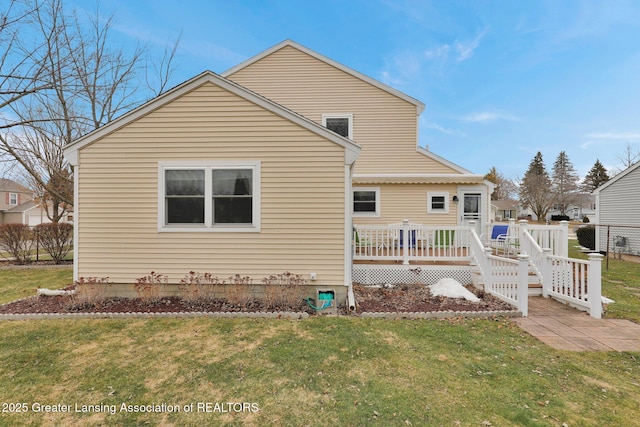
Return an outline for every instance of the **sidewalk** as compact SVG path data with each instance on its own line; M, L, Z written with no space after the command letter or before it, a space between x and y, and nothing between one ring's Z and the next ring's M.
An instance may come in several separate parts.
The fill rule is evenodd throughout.
M549 346L559 350L578 351L591 351L595 350L608 351L640 351L640 325L627 320L619 319L596 319L591 317L586 313L560 303L550 298L536 297L529 297L529 318L513 318L522 329Z

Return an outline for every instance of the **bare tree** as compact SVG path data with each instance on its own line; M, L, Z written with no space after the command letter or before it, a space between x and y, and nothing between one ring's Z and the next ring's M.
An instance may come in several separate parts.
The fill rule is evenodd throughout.
M491 200L513 200L518 193L518 189L516 185L512 180L507 178L494 167L492 167L488 173L483 178L495 184L495 189L491 196Z
M155 63L152 63L151 67L147 67L147 72L146 77L147 87L155 98L169 89L169 84L171 80L171 76L175 70L174 63L181 36L181 33L172 45L167 45L164 50L163 55L159 62ZM153 73L149 73L150 69Z
M4 137L4 131L14 126L19 126L21 122L10 119L5 110L14 103L41 91L51 87L49 82L43 77L44 65L34 59L38 47L25 49L20 42L23 23L30 21L37 10L37 5L26 5L21 2L11 0L4 11L0 11L0 132L0 138ZM19 50L21 54L16 54Z
M81 136L107 123L146 100L150 93L156 95L165 89L172 73L177 42L172 51L166 54L157 70L161 75L159 92L150 92L138 83L143 73L149 71L144 65L146 51L139 47L127 53L112 40L112 17L104 18L97 9L94 15L81 21L75 14L65 13L62 0L25 0L22 15L18 14L9 9L7 15L14 14L11 31L0 32L0 37L9 41L6 48L0 47L2 61L14 61L7 74L0 83L0 112L6 132L0 134L0 152L20 165L40 202L50 207L50 219L56 223L73 204L73 172L63 156L64 147ZM27 29L34 35L19 43L19 31Z
M520 202L524 207L529 207L540 221L544 221L553 203L553 195L551 189L551 180L544 164L542 154L538 152L530 164L520 184L519 190Z
M617 156L617 158L622 164L622 168L618 171L614 171L614 175L628 168L640 160L640 150L636 147L634 147L631 143L627 142L625 149L623 153Z

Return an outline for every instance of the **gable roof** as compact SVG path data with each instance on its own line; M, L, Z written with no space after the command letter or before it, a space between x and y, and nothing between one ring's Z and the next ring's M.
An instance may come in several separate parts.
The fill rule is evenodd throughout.
M31 193L31 191L22 185L10 179L4 178L0 178L0 191L8 192L23 193Z
M636 169L640 167L640 161L632 165L622 172L615 176L599 187L593 191L593 194L598 194L603 190L632 172Z
M207 83L212 83L228 91L313 132L346 149L345 163L352 164L360 153L360 146L348 139L343 137L312 121L236 83L210 71L205 71L129 112L107 124L78 139L64 148L64 155L72 166L78 165L78 150L95 142L121 128L167 104L185 94Z
M501 210L517 210L518 206L518 201L512 200L493 200L495 201L491 201L491 205L495 207L496 209Z
M35 201L31 200L14 207L5 211L6 213L21 212L25 212L39 206Z
M221 73L222 77L228 77L239 70L243 69L285 47L292 47L334 67L346 73L380 89L406 101L416 106L418 115L420 115L425 108L425 104L418 100L398 90L368 76L327 57L318 53L291 40L286 40L274 46Z

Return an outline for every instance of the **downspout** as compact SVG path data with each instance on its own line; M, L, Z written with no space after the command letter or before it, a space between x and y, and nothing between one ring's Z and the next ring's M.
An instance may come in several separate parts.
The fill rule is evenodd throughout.
M352 277L353 265L353 254L351 242L353 233L352 208L352 199L353 195L352 188L352 179L354 163L352 161L350 165L345 165L345 246L345 284L347 287L347 306L349 311L354 311L356 308L355 297L353 289Z

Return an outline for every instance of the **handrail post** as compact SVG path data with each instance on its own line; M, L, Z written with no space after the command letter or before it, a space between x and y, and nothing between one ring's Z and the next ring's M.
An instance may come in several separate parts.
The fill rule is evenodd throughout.
M552 254L552 250L549 248L543 248L543 257L541 269L542 275L542 294L544 298L549 298L549 291L552 289L553 277L552 267L550 255Z
M569 221L563 220L559 223L561 227L561 237L559 242L556 242L557 249L556 253L560 256L564 257L568 257L568 231Z
M600 319L602 316L602 307L601 284L602 261L603 255L596 253L591 253L588 258L589 260L588 283L588 287L587 291L591 317Z
M528 287L529 255L525 254L519 254L518 257L517 289L517 300L518 308L522 314L523 317L528 317Z
M409 265L409 242L408 244L410 238L409 233L409 219L403 219L402 224L402 229L401 233L402 239L402 247L403 265Z
M492 255L493 251L491 247L484 247L483 264L483 272L484 290L492 289L493 283L493 273L492 264L489 255Z

